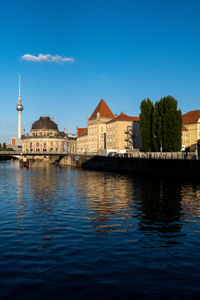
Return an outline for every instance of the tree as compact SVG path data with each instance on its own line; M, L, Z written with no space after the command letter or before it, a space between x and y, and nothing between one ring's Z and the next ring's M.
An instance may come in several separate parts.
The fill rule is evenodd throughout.
M162 134L162 120L160 111L159 102L156 102L154 106L153 118L152 123L152 150L157 152L161 150L162 146L163 139Z
M152 151L152 124L153 112L154 108L153 104L151 100L147 98L147 100L145 99L141 102L140 109L141 109L140 118L140 124L142 139L143 149L145 152Z
M141 102L140 109L141 107L140 120L140 124L142 139L143 147L144 151L155 151L176 152L181 150L182 144L182 115L181 110L177 110L177 103L176 99L171 96L161 98L158 103L157 101L154 106L150 99L145 99Z
M161 132L158 136L158 141L162 145L163 151L168 152L174 152L179 151L181 150L182 142L182 115L181 110L177 110L177 103L176 99L171 96L167 96L160 99L158 106L160 121L159 119L160 125L157 127L160 127L158 131L161 130Z
M6 150L6 143L4 141L2 149L5 150Z

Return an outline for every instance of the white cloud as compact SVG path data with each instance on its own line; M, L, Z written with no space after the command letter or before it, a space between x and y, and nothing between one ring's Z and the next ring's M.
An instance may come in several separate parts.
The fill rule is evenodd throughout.
M74 62L74 58L70 57L65 57L59 56L57 55L53 56L49 54L40 54L37 56L29 54L26 54L21 57L22 61L23 60L35 62L50 62L61 63L70 62Z

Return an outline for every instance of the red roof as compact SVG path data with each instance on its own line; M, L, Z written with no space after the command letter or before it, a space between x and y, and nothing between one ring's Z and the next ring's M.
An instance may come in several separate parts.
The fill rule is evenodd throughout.
M191 111L183 115L183 123L184 125L197 123L200 117L200 110L194 110L196 111Z
M97 117L97 113L101 114L100 115L100 117L104 117L113 118L114 116L114 115L106 103L102 98L101 100L92 114L90 118L91 119L95 118Z
M77 128L77 135L78 137L84 135L86 135L88 131L88 128Z
M139 121L139 117L129 116L123 113L120 114L120 115L112 119L111 121L107 122L108 123L114 122L117 121L128 121L132 122L135 121Z
M182 131L188 131L188 130L183 124L182 127Z

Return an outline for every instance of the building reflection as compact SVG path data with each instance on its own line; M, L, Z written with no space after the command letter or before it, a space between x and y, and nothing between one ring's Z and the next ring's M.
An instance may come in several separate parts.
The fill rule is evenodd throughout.
M174 233L183 234L182 228L185 217L193 221L195 216L200 216L200 190L199 186L189 185L178 182L169 182L165 180L140 178L110 173L96 172L66 168L62 170L53 166L45 165L41 167L41 163L37 166L36 164L28 170L18 170L16 179L17 185L17 208L16 213L19 230L23 230L24 220L28 214L37 221L38 226L37 230L43 239L51 237L56 231L51 222L55 224L59 223L64 228L69 220L61 222L63 215L67 215L72 219L77 218L78 222L85 224L91 229L97 233L106 234L110 232L131 232L136 231L160 235L167 233L172 236Z
M33 213L40 214L46 214L48 215L52 213L58 203L59 199L59 178L57 175L56 168L53 166L51 166L47 163L38 162L34 162L32 166L32 171L33 173L30 179L30 186L32 198L35 200L31 203L32 205Z
M23 231L28 230L28 228L24 228L23 223L27 222L24 217L29 217L31 223L35 215L36 217L38 227L34 230L39 233L40 237L43 239L50 238L54 231L51 225L51 219L53 215L53 217L55 222L57 217L56 213L56 209L59 203L59 177L56 168L40 162L37 162L30 166L30 169L19 169L17 173L16 181L17 187L16 185L17 205L16 212L17 220L19 231Z
M132 219L131 210L133 209L129 205L130 197L131 199L133 194L132 190L133 188L132 183L129 177L98 172L83 172L78 172L77 179L77 194L82 194L85 199L86 199L87 203L88 216L86 218L90 219L92 225L96 232L106 233L110 232L123 231L128 231L127 220Z
M182 212L181 199L182 201L182 184L179 182L175 183L154 179L155 180L127 176L123 176L106 173L92 172L79 172L77 176L77 194L82 194L84 199L86 199L88 215L87 216L96 232L106 233L111 232L142 230L148 232L156 232L162 234L167 233L171 234L176 232L180 233L182 226L181 220Z
M198 184L186 184L181 187L182 200L182 206L183 212L187 219L187 221L194 222L195 222L195 219L200 217L200 185Z
M22 232L24 229L23 225L25 217L26 217L25 202L23 199L23 175L21 172L17 172L16 179L16 219L18 227L17 226L17 231Z

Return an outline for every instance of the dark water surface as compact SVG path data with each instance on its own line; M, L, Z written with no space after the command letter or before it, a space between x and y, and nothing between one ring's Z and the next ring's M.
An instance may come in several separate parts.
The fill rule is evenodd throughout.
M195 184L155 179L147 179L103 172L93 172L71 168L62 168L45 165L35 165L27 169L20 169L17 162L0 162L0 299L128 299L195 299L200 297L200 184Z

